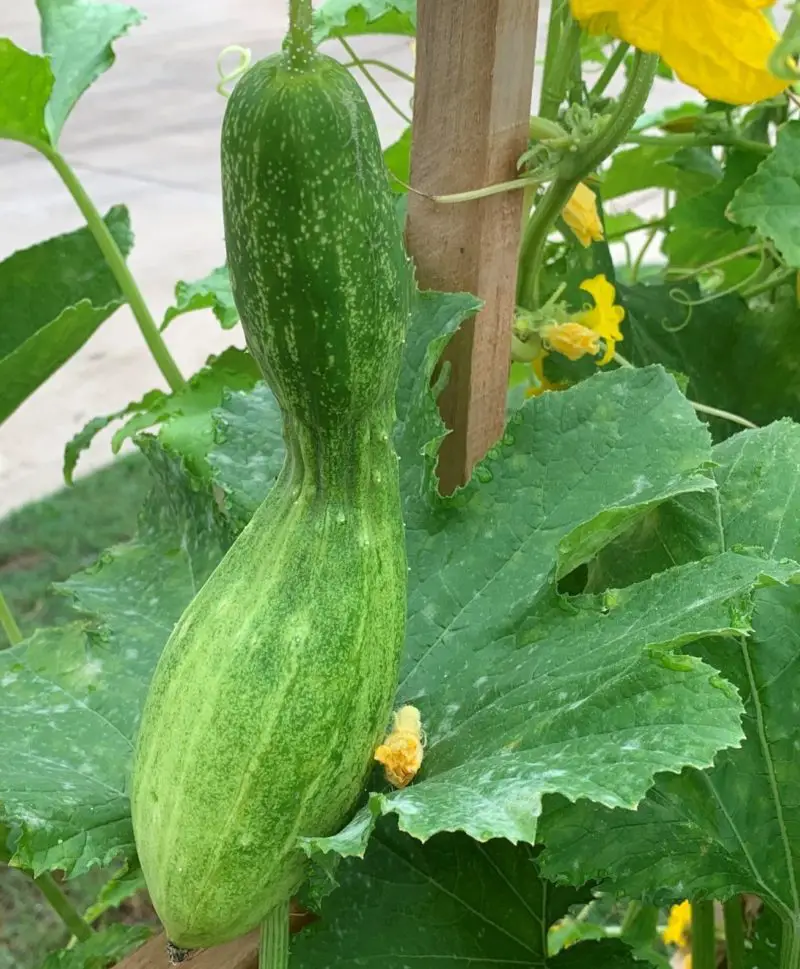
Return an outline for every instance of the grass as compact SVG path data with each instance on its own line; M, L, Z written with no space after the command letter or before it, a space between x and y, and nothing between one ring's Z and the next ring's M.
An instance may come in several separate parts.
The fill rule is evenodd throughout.
M24 634L30 634L36 627L66 623L75 617L68 598L53 591L52 584L93 563L102 549L130 538L134 534L138 512L149 486L149 473L143 457L135 455L117 460L113 465L77 482L75 486L16 511L0 523L0 586ZM67 942L67 933L28 876L18 870L0 867L0 969L36 969L47 954ZM110 873L97 871L64 884L65 890L80 910L90 904ZM141 899L133 899L114 915L115 920L152 920L152 913ZM8 645L4 634L0 629L0 649Z
M62 624L74 618L69 599L52 590L52 584L66 579L75 572L93 563L101 550L132 537L135 530L137 515L149 486L149 474L145 460L138 454L118 460L112 465L43 500L27 505L0 522L0 587L24 634L28 635L38 627ZM0 649L8 645L4 633L0 629Z

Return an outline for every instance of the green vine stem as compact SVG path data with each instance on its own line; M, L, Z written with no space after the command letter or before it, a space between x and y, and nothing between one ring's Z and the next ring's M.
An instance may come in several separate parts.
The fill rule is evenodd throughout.
M305 67L314 55L313 32L313 15L312 0L289 0L289 15L290 25L284 48L288 53L292 67L298 69Z
M623 241L624 237L633 233L643 232L647 232L653 229L657 230L666 228L668 224L668 218L662 217L649 221L623 228L615 232L608 232L605 239L609 242Z
M741 896L737 895L724 903L723 907L726 947L727 969L745 969L746 961L744 922Z
M71 934L80 941L84 941L90 938L94 933L90 925L81 917L50 874L45 873L32 879Z
M185 382L162 337L138 286L130 271L116 242L91 199L86 192L77 175L60 153L53 148L41 149L57 172L83 215L94 238L105 260L130 306L145 341L157 365L173 392L185 387Z
M634 59L628 83L607 123L595 138L573 159L566 159L563 166L569 174L577 173L580 179L600 165L624 140L644 109L654 81L659 61L658 54L648 54L637 50Z
M10 608L1 591L0 594L0 625L4 631L7 637L9 646L13 646L22 641L23 637L22 633Z
M360 58L347 63L346 62L343 66L349 69L356 67L371 66L384 70L411 84L415 84L415 76L383 60L367 58L362 59Z
M411 117L402 110L394 101L366 66L364 61L360 58L352 46L346 41L344 37L339 36L338 40L344 48L354 65L358 67L366 79L372 86L379 95L387 104L407 125L411 125L412 121Z
M581 28L570 14L567 0L553 0L550 16L539 112L539 117L551 120L556 119L570 82L573 64L579 53L581 32Z
M259 969L287 969L289 962L289 947L290 929L289 902L287 901L273 908L262 924L259 951Z
M630 47L629 43L623 42L619 42L597 80L589 93L590 100L597 100L604 94L610 82L615 75L619 67L622 63Z
M637 51L628 83L605 127L573 158L567 158L561 163L556 179L551 183L527 224L523 236L520 253L517 302L522 308L535 309L539 301L539 277L544 250L549 232L580 181L606 159L622 141L643 110L653 83L658 63L658 55Z
M517 302L520 307L533 310L539 305L539 276L543 254L549 232L566 205L579 181L579 176L567 179L558 178L553 181L536 206L524 230L519 259L519 269Z
M742 297L746 299L750 299L768 292L770 292L784 285L794 282L798 275L798 270L792 269L788 269L772 275L768 279L756 284L742 292Z
M727 147L767 156L774 150L771 145L765 142L742 138L734 134L721 133L708 136L698 136L694 134L677 134L647 135L634 133L625 136L624 143L638 146L650 146L676 148L689 147Z
M780 963L779 969L800 969L800 926L796 916L786 918L783 923Z
M713 901L703 901L691 902L692 919L691 926L692 952L692 969L716 969L717 965L716 952L716 939Z

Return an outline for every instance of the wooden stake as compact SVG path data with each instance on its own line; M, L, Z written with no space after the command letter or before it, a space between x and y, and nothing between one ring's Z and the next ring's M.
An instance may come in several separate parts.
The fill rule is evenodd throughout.
M180 964L181 969L258 969L259 932L255 931L246 936L233 941L224 945L201 951L191 956L184 962ZM117 965L116 969L174 969L168 958L166 937L162 933L150 940Z
M411 172L411 186L430 195L464 192L512 179L517 175L517 161L527 147L535 52L538 0L418 0L417 56ZM454 339L444 357L453 365L449 385L440 400L441 415L452 431L443 445L439 463L440 488L447 494L469 479L473 466L503 434L523 199L523 192L509 193L459 205L439 205L413 193L409 193L407 239L421 288L471 292L485 301L485 309Z

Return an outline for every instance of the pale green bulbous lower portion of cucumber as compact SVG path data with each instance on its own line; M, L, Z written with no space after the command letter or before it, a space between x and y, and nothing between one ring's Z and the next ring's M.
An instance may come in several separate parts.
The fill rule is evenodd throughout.
M288 470L179 621L159 662L147 700L137 748L132 803L137 848L151 897L171 942L189 948L211 946L249 931L276 905L296 890L304 877L304 858L298 847L299 837L335 833L358 798L390 715L404 633L406 569L395 476L397 463L380 427L373 447L362 450L360 475L372 483L358 493L321 497L314 480L305 475L298 494L297 477Z
M396 386L413 285L373 118L361 91L345 69L328 58L314 57L305 71L290 70L281 54L245 73L228 103L222 138L223 195L229 268L247 342L282 407L288 459L275 487L176 625L154 673L137 741L132 784L132 815L137 849L153 903L173 944L187 948L208 947L247 932L299 887L306 869L298 838L335 833L353 811L390 716L404 636L407 576L396 457L391 442Z

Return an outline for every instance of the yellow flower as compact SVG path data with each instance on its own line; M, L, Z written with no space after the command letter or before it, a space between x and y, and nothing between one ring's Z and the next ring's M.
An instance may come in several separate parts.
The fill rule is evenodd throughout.
M648 52L657 52L684 82L694 87L707 97L733 104L749 104L775 96L786 88L789 82L777 78L768 70L768 61L779 38L764 11L775 0L571 0L573 16L593 34L610 34Z
M670 909L667 926L662 933L662 940L667 945L675 945L681 948L688 948L690 939L691 919L691 906L689 901L684 901Z
M412 781L422 765L424 740L419 710L412 706L408 705L395 712L392 731L381 745L375 750L374 759L383 765L387 780L396 788L404 788Z
M587 247L593 242L602 241L604 237L602 225L598 214L595 193L583 183L579 183L563 210L562 215L566 223L576 236L583 247Z
M625 316L624 308L614 304L615 296L614 286L602 274L582 282L580 288L594 297L595 306L583 312L579 317L580 323L592 330L605 341L606 351L598 366L608 363L614 356L616 343L622 341L623 336L619 328Z
M541 334L547 348L559 353L573 361L577 360L588 354L595 356L600 352L600 336L593 330L577 322L569 322L560 324L552 324L542 328Z

